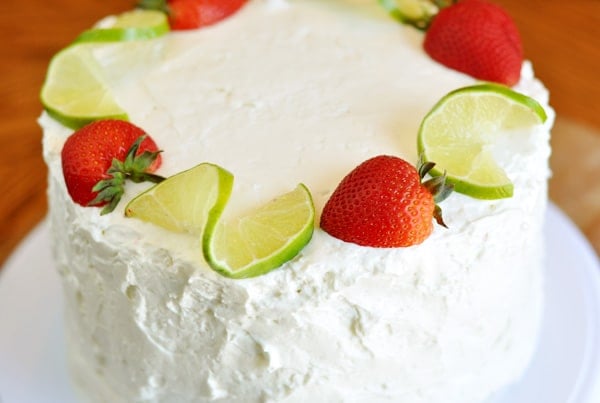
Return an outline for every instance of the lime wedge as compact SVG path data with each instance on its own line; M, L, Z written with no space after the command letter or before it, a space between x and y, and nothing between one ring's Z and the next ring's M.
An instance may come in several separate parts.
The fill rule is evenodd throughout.
M544 108L534 99L497 84L481 84L455 90L442 98L425 117L421 125L418 136L418 151L424 160L436 163L431 175L442 175L446 170L448 182L454 184L456 191L480 199L495 199L511 197L513 193L513 184L504 171L496 162L489 147L502 141L502 136L513 130L526 128L543 123L547 118Z
M204 163L171 177L158 184L131 200L125 209L125 215L143 220L176 232L187 232L202 238L202 247L205 259L214 270L225 276L233 278L242 278L253 277L271 271L294 257L311 239L314 227L314 207L310 193L304 185L300 185L293 191L273 200L248 215L225 224L220 218L232 191L233 177L229 172L214 164Z
M432 17L438 12L438 7L430 0L379 0L380 4L387 10L390 15L400 22L406 24L410 24L420 29L426 29L427 26Z
M300 251L310 240L313 234L315 213L311 194L305 186L300 184L296 189L271 201L249 214L234 221L226 223L221 222L214 228L208 227L203 236L203 249L206 260L212 268L225 276L233 278L245 278L257 276L273 270L297 255Z
M112 18L106 20L106 23L99 27L88 30L82 33L75 39L75 43L88 42L113 42L150 39L159 37L169 32L169 25L167 17L165 13L154 10L142 10L138 9L124 13Z
M204 163L172 176L131 200L125 208L125 216L130 217L135 217L175 232L186 232L201 236L205 229L214 227L227 203L233 186L233 175L215 164Z
M127 115L114 99L106 84L106 79L102 68L94 59L92 51L98 47L98 42L115 42L154 38L163 35L170 30L167 17L163 12L149 10L135 10L122 14L107 21L104 26L83 32L72 45L55 55L51 61L41 93L41 101L48 113L64 125L73 129L77 129L95 120L110 118L128 120ZM135 61L135 56L130 56L130 61Z
M67 127L77 129L95 120L106 118L110 118L127 120L127 115L113 98L110 91L104 81L102 70L91 54L91 45L69 46L55 55L50 64L40 95L42 103L49 114Z

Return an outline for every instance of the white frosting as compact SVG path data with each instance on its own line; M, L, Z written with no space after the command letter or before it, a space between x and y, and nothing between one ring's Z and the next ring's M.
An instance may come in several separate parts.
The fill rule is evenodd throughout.
M118 402L147 401L172 402L335 401L478 402L521 375L534 349L541 308L542 220L545 206L551 118L546 126L511 134L498 158L516 186L513 199L483 202L454 193L442 206L449 229L436 227L431 237L419 246L396 249L366 248L336 240L317 228L311 242L295 259L267 275L245 280L229 280L212 271L203 261L198 240L115 214L100 217L98 209L76 206L67 195L60 165L60 150L70 131L43 114L44 154L49 167L49 196L55 255L66 293L67 332L74 376L88 400ZM452 89L473 83L473 79L432 62L421 49L421 33L392 21L373 0L321 1L253 0L232 18L207 29L170 34L154 41L109 45L95 53L119 102L134 122L148 131L164 151L161 174L166 176L206 161L219 164L235 174L234 194L225 214L231 217L304 183L312 190L318 213L342 177L359 163L378 154L394 154L415 162L416 134L421 119L439 98ZM526 63L518 90L533 95L547 108L547 93ZM147 185L131 185L121 206Z

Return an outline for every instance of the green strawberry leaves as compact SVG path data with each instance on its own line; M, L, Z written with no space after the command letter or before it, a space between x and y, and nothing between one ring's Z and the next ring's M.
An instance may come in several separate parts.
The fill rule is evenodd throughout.
M92 206L107 203L101 211L101 216L111 212L116 208L124 193L124 188L126 180L130 180L136 183L148 181L154 183L161 183L165 178L161 176L146 172L162 151L157 151L153 152L145 150L141 155L136 155L143 140L148 136L142 135L134 142L128 151L125 159L122 162L115 158L107 172L107 174L110 178L99 181L91 190L99 193L88 205Z

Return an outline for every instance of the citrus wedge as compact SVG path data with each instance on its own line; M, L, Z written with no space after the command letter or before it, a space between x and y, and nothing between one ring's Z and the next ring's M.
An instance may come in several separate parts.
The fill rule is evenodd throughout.
M431 19L438 11L438 7L430 0L379 0L379 3L387 10L389 14L401 23L412 25L420 29L426 29L428 23Z
M145 192L132 199L125 208L125 216L134 217L154 224L175 232L185 232L201 236L205 229L214 227L226 205L233 187L233 175L215 164L203 163L173 176L154 186Z
M77 129L95 120L106 118L110 118L128 120L127 115L114 99L103 78L102 69L93 58L91 45L69 46L54 56L50 63L45 81L40 94L42 103L49 114L64 125L73 129Z
M489 146L499 142L507 132L542 124L547 118L544 108L535 100L504 86L495 84L481 84L455 90L442 98L425 117L421 124L418 136L418 152L424 160L436 163L431 175L447 174L447 181L455 185L455 191L480 199L495 199L511 197L513 193L513 184L504 171L497 163Z
M247 215L228 223L220 222L214 227L207 227L203 237L203 249L205 258L212 268L225 276L233 278L245 278L257 276L273 270L297 255L311 239L313 233L315 212L311 194L305 186L300 184L296 189L273 200Z
M175 232L186 232L202 238L202 249L207 263L216 271L225 276L233 278L242 278L253 277L271 271L296 256L312 237L315 213L311 195L305 185L300 185L294 190L268 203L247 215L227 223L220 219L231 193L233 185L233 177L229 172L214 164L204 163L171 177L158 184L131 200L125 208L125 215L143 220Z
M144 10L138 9L121 14L113 18L107 19L105 23L99 27L88 30L82 33L75 39L75 43L88 42L114 42L136 40L145 40L159 37L169 32L169 25L167 17L165 13L153 10Z

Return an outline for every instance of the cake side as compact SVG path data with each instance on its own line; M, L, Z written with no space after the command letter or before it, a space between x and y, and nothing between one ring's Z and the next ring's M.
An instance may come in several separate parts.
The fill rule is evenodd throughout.
M437 228L424 244L411 248L377 250L344 243L316 229L313 240L294 260L267 275L254 279L234 281L220 277L204 264L197 240L114 214L100 217L97 210L73 205L66 191L60 167L60 149L70 131L43 115L45 157L49 167L49 195L55 254L65 289L71 360L87 395L113 401L242 401L279 400L374 401L401 397L408 401L478 401L520 375L533 351L541 308L542 228L548 174L549 124L518 134L494 151L516 186L512 199L484 202L455 194L443 205L449 229ZM107 68L114 91L133 122L145 128L165 151L162 173L167 176L204 160L218 163L236 174L236 187L227 214L234 216L302 181L312 189L318 212L344 173L364 159L380 153L394 154L415 161L415 136L422 117L443 94L475 80L432 63L421 51L419 34L391 21L376 5L361 1L334 3L255 1L233 18L209 30L172 35L141 46L158 62L127 71L120 67L120 55L132 45L107 47L96 55ZM522 82L515 89L534 96L547 107L547 93L525 64ZM133 197L142 185L130 188L124 201Z

